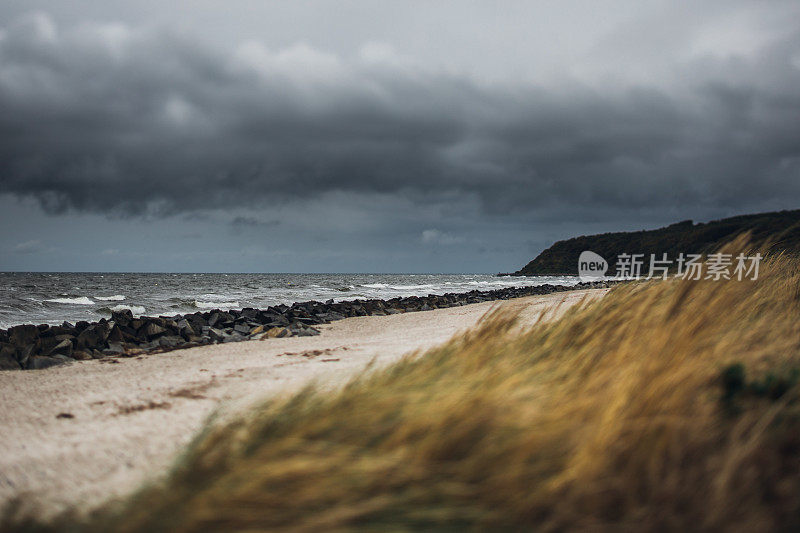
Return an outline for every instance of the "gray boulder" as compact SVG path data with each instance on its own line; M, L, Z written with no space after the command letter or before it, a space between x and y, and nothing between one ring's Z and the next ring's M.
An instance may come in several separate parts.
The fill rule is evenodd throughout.
M18 348L21 348L25 346L34 344L39 337L39 329L33 325L28 324L11 327L8 331L9 341Z
M225 339L227 334L223 331L219 329L213 327L209 327L207 334L213 342L221 342Z
M168 332L166 328L162 327L157 324L153 322L149 322L144 328L144 334L148 340L152 340Z
M78 349L90 349L98 347L105 341L106 331L103 327L98 324L90 325L81 331L81 333L76 337L76 344Z
M71 341L67 339L62 340L48 351L45 355L51 356L57 354L67 356L71 356L73 349L73 345Z
M109 342L109 347L101 351L105 355L125 355L125 350L121 343L115 342Z
M17 361L15 356L16 352L12 346L3 344L0 348L0 370L18 370L22 368Z
M32 356L28 363L27 368L37 370L43 369L63 364L69 360L69 358L62 356Z
M186 342L183 337L172 335L166 335L161 337L157 341L158 345L162 347L174 348L182 345Z
M233 329L234 329L234 332L244 335L249 335L252 328L248 325L246 324L236 324Z

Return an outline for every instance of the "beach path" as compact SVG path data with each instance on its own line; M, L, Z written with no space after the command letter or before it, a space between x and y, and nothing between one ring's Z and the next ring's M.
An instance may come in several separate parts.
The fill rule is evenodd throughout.
M313 381L326 388L342 385L372 362L377 367L388 365L409 352L428 349L475 325L485 313L500 306L520 312L522 324L533 324L545 309L552 318L583 299L603 296L608 288L565 292L398 315L349 318L320 326L322 335L213 345L137 357L84 361L40 371L0 371L0 390L3 400L0 416L0 505L16 497L45 516L72 507L85 512L112 498L119 497L166 472L178 454L216 410L223 417L271 395L291 392Z

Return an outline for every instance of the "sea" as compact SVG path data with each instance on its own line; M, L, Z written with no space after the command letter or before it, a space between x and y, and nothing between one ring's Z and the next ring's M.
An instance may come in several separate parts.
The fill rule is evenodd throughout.
M487 274L230 274L213 273L203 274L143 273L38 273L0 272L0 329L24 323L41 324L59 324L63 322L94 321L110 316L113 311L129 309L135 315L168 316L212 309L264 308L273 305L313 300L389 299L400 296L439 294L547 284L560 285L575 285L580 279L569 276L503 277Z

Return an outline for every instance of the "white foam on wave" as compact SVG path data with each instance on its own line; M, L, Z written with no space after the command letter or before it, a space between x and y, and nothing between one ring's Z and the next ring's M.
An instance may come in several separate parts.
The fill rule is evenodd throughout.
M203 309L230 309L237 308L241 307L238 301L227 302L219 301L206 302L194 300L193 304L196 308Z
M392 285L381 283L375 283L371 284L363 284L360 286L364 288L377 289L406 290L417 290L428 289L437 287L437 285L430 284L414 285Z
M125 300L125 296L123 295L113 295L111 296L97 296L93 297L97 300L106 301L120 301Z
M143 315L146 311L145 307L141 306L120 304L121 305L116 305L110 308L111 312L116 312L121 311L130 310L132 314L137 315Z
M396 290L416 290L436 288L436 285L430 284L423 284L421 285L390 285L389 288Z
M75 298L62 298L48 299L44 302L63 304L84 305L93 305L96 303L87 297L79 297Z
M212 293L206 293L198 296L201 298L201 301L214 302L212 301L221 302L228 302L231 295L227 295Z

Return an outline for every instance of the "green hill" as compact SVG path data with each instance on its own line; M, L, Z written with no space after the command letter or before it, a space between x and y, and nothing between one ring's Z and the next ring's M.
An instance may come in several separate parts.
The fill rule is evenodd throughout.
M644 254L645 261L649 261L650 254L655 254L659 258L666 252L669 260L673 260L681 253L710 253L740 234L751 231L753 244L770 244L772 250L800 251L800 210L793 210L740 216L696 224L689 220L658 229L633 232L620 232L578 237L556 242L513 275L576 275L579 254L585 250L591 250L606 259L609 264L609 273L616 272L616 257L621 254Z

